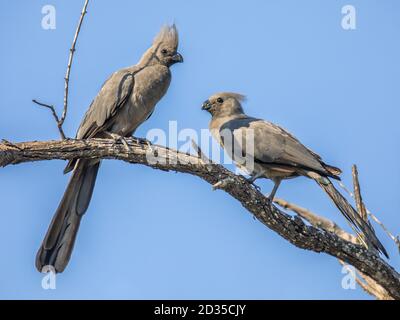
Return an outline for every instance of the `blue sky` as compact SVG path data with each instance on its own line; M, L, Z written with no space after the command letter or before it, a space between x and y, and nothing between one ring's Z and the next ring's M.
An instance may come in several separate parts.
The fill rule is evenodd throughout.
M174 66L171 87L151 118L136 133L142 137L152 128L168 129L168 120L177 120L179 129L192 128L198 131L208 126L209 116L200 110L202 101L215 92L228 90L244 93L249 97L245 107L248 114L278 123L293 133L305 144L320 154L326 162L343 168L343 181L351 186L351 164L358 164L364 199L367 205L394 233L399 234L399 157L400 47L398 39L400 27L400 3L396 1L227 1L91 1L81 32L71 76L69 112L65 125L66 134L73 137L81 118L103 82L114 70L136 63L163 24L175 21L180 31L180 51L186 60L184 64ZM0 298L49 299L89 298L134 299L224 299L369 299L361 290L343 290L341 268L335 259L327 255L304 251L294 247L258 222L237 202L221 191L212 192L209 184L189 175L161 172L142 166L107 160L103 163L89 210L83 220L71 261L66 271L57 278L57 290L43 290L41 286L42 275L34 268L35 255L68 180L62 173L64 161L48 161L0 168L0 249L2 253L0 268ZM19 1L0 1L0 34L2 41L0 84L1 96L0 137L13 141L58 139L58 133L49 112L30 103L33 98L61 107L63 99L63 82L69 49L79 16L83 1ZM304 178L282 183L278 196L318 212L346 227L345 221L316 184ZM346 31L341 28L341 7L347 4L353 4L357 11L357 30ZM46 3L56 7L56 30L41 29L41 9ZM377 226L377 232L390 253L392 266L400 268L399 255L391 242ZM260 185L267 194L273 185L264 180Z

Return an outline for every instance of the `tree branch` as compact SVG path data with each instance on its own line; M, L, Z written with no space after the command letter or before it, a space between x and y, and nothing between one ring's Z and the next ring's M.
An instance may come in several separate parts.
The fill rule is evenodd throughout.
M83 7L75 34L73 40L70 50L66 73L64 80L65 80L64 101L63 111L59 122L57 123L61 126L62 126L65 120L67 114L68 106L69 83L70 73L73 60L74 56L76 43L78 38L81 27L84 17L87 12L87 8L89 0L86 0Z
M33 161L82 158L116 159L139 164L166 171L170 170L189 174L199 177L212 185L222 180L231 181L219 187L236 199L262 223L299 248L310 250L316 252L324 252L345 262L352 265L361 272L375 281L386 290L391 298L400 300L400 275L388 264L373 252L359 245L343 240L335 234L306 224L297 216L293 217L273 206L264 195L257 190L241 176L237 176L219 164L205 164L200 157L180 152L161 146L151 145L144 140L127 139L130 148L129 152L121 143L106 139L90 139L86 140L73 140L12 143L0 143L0 166Z

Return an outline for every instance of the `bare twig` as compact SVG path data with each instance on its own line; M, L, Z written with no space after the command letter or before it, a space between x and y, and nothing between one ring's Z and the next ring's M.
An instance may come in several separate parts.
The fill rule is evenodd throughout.
M400 275L386 262L372 251L351 242L343 240L335 234L306 224L298 216L294 218L274 207L264 195L257 190L243 177L236 175L220 165L213 163L207 165L199 161L199 157L160 146L150 146L137 143L135 139L127 139L130 151L126 151L122 144L108 139L96 139L78 140L73 139L60 141L25 142L16 144L20 149L0 143L0 166L25 162L56 159L116 159L139 164L166 171L171 170L194 175L213 185L222 180L230 178L232 182L221 187L221 189L236 199L253 215L263 224L299 248L326 253L354 266L358 270L375 281L387 291L391 298L400 299ZM153 149L157 154L158 161L154 162L147 159L149 148ZM178 161L167 161L172 158Z
M61 117L59 117L53 105L46 104L38 101L34 99L31 101L36 104L47 108L51 111L56 123L62 140L66 140L66 136L63 130L63 125L67 114L68 106L69 81L70 75L75 49L76 44L79 34L84 17L87 12L87 7L89 0L86 0L84 4L78 24L70 50L66 73L64 80L65 82L65 86L63 110Z
M33 99L32 102L36 104L47 108L50 109L55 120L61 137L63 140L67 138L66 137L62 127L62 124L57 114L53 105L50 105L43 103L40 102L35 99Z
M354 189L354 197L356 204L357 210L362 219L367 222L368 221L368 217L364 203L363 204L361 193L358 175L357 165L353 165L352 168L352 173Z
M212 162L208 157L197 144L192 138L192 146L194 149L200 161L208 168L209 168L209 166ZM214 188L214 186L212 187ZM212 189L214 190L216 189Z
M67 114L68 106L69 81L70 77L70 73L72 65L74 54L76 49L75 48L76 44L79 34L84 17L87 12L87 8L89 0L85 0L85 1L80 17L70 50L69 56L66 73L64 80L65 80L65 85L64 100L63 111L61 117L59 121L59 125L62 126L65 120Z
M372 219L379 225L381 226L381 227L390 238L394 241L400 252L400 241L399 236L394 236L385 226L378 218L367 209L366 209L368 214L369 214Z
M209 163L211 162L209 158L205 155L201 149L193 139L191 140L192 146L196 152L198 156L203 162L204 163Z
M230 184L235 182L232 178L228 177L228 178L223 179L212 185L212 190L214 191L219 189L223 189L227 187Z
M361 191L360 188L358 176L358 171L356 165L353 165L352 168L353 187L354 193L353 191L354 199L356 204L357 212L361 218L363 220L367 223L369 223L368 220L368 216L366 212L365 207L362 201ZM358 234L359 238L363 240L363 242L369 245L367 237L363 234Z

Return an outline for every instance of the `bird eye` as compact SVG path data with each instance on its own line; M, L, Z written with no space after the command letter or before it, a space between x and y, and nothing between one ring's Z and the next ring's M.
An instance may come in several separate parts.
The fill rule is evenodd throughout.
M223 103L223 99L222 98L218 98L217 101L218 103L222 104Z
M164 56L165 55L167 54L167 50L166 49L162 49L161 52Z

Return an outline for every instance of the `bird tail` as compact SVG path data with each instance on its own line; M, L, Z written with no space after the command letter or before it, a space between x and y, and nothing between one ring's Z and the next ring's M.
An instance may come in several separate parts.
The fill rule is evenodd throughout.
M371 224L363 219L356 211L353 207L334 186L328 178L323 178L321 179L314 179L320 186L328 195L340 211L350 223L354 230L359 236L362 240L366 242L367 246L375 248L379 252L383 253L389 259L388 253L380 241L377 237L373 228Z
M42 273L44 266L52 266L57 273L62 272L67 265L71 255L81 219L88 207L94 187L100 162L95 162L88 160L78 160L68 185L61 201L51 222L46 235L38 252L36 258L36 267Z
M342 170L336 167L330 165L324 164L326 163L321 163L324 168L329 174L330 177L332 178L340 181L341 180L340 176L342 172Z

